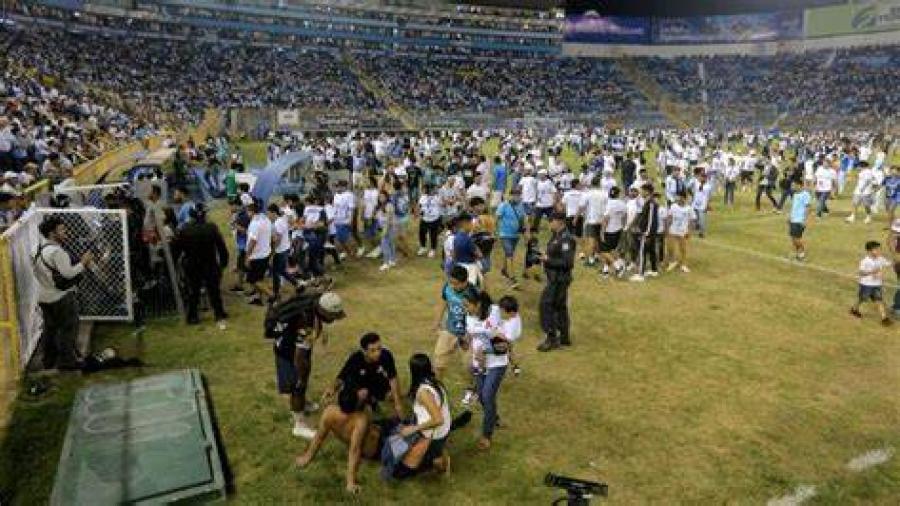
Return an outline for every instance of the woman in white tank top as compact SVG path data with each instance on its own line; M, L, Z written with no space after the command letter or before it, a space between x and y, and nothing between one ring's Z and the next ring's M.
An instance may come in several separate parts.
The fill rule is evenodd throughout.
M411 381L410 386L410 395L413 399L413 411L415 415L415 425L408 425L401 428L400 434L405 437L417 433L421 435L420 439L414 443L395 470L394 477L400 479L412 476L420 472L433 468L443 472L447 469L449 462L444 446L451 429L452 420L450 416L448 395L442 384L437 380L429 358L424 354L420 353L412 356L410 360Z

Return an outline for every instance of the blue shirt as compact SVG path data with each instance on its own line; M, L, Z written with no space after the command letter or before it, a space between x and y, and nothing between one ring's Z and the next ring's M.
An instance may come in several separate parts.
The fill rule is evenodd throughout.
M900 176L894 176L892 175L885 178L884 181L885 191L887 199L895 202L900 203Z
M446 330L451 333L459 337L465 336L466 330L466 311L464 303L467 293L473 289L470 285L458 292L452 288L449 283L445 283L442 292L442 297L447 306L446 317Z
M804 224L806 217L806 208L810 205L811 197L808 191L804 190L793 195L790 217L790 223Z
M192 200L184 203L179 207L178 212L176 216L177 222L177 227L180 228L187 224L190 220L190 212L195 206Z
M468 264L476 262L476 247L474 242L469 234L463 231L459 231L454 235L453 244L453 251L454 261L457 263L464 263Z
M503 164L499 164L494 166L494 191L504 192L506 188L507 180L507 169Z
M523 219L526 215L521 203L513 204L507 201L503 201L499 206L496 212L498 220L498 234L500 238L518 238L520 234L520 228Z

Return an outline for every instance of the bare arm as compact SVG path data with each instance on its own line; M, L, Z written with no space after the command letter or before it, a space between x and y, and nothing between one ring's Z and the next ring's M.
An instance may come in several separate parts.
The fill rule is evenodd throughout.
M393 401L395 414L399 419L403 419L403 408L402 397L400 392L399 381L396 375L394 378L390 379L389 383L390 385L391 397Z

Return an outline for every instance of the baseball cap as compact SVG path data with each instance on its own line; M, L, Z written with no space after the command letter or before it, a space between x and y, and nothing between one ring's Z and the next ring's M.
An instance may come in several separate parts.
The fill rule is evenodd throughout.
M321 310L336 318L342 318L346 316L341 298L337 293L329 291L322 294L319 298L318 305Z

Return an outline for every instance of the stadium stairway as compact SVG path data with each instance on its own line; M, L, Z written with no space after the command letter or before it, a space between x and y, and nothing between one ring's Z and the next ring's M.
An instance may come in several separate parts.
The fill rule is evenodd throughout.
M681 128L692 128L699 125L703 114L702 107L679 103L673 100L657 81L638 66L634 59L629 57L624 57L617 60L617 64L622 72L645 97L649 103L659 109L672 124Z
M387 105L389 114L403 125L405 129L413 131L418 130L417 123L414 116L402 106L396 102L387 90L373 77L368 74L350 53L344 52L342 55L342 61L350 70L365 89Z

